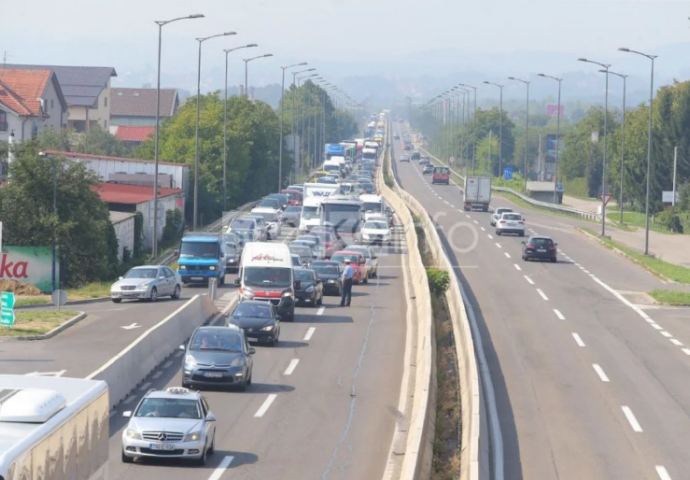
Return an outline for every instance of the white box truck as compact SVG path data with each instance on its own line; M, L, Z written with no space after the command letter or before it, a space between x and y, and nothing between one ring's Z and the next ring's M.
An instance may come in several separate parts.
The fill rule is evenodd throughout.
M323 199L328 197L332 194L339 192L339 184L315 183L304 183L304 191L303 195L304 199L311 197L315 197Z
M492 177L474 176L467 176L465 180L464 197L463 203L465 211L477 210L486 212L488 210L491 199L492 185Z

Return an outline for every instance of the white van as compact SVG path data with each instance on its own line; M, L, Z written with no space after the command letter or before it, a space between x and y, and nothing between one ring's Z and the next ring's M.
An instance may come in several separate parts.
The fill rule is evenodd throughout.
M371 215L385 215L385 209L387 205L383 196L369 194L360 195L359 199L362 203L362 208L365 217L365 221L368 221Z
M299 228L301 232L308 232L312 227L320 225L320 206L323 198L318 197L305 197L303 200L303 204L300 216Z
M245 246L242 255L240 270L235 282L239 287L240 301L247 300L265 301L272 303L283 321L294 321L295 299L295 287L299 288L294 281L291 253L287 244L280 242L273 243L250 243Z

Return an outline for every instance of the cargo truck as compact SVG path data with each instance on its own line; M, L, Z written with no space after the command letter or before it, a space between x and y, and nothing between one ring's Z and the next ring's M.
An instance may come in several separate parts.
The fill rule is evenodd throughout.
M313 197L322 198L327 198L332 194L338 192L339 188L339 184L313 183L308 183L304 185L304 199Z
M465 211L477 210L486 212L488 210L491 199L492 183L492 177L474 176L467 176L465 180L464 195L463 203Z

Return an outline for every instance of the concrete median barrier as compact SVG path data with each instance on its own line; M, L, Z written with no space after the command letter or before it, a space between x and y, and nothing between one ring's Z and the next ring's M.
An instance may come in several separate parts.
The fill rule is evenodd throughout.
M104 365L86 378L107 381L109 387L111 407L116 405L129 396L133 389L143 382L154 369L172 355L178 346L186 341L191 335L195 328L206 323L218 313L217 309L208 295L195 295L178 309L160 322L144 332L134 341Z
M461 394L462 435L461 472L460 480L482 480L490 478L489 459L491 440L483 398L484 392L480 379L475 352L475 337L481 343L478 331L474 331L471 309L466 309L466 297L458 281L451 281L446 296L454 333L457 355ZM419 397L432 385L431 374L435 369L431 365L427 368L426 363L435 364L435 356L430 348L422 348L418 353L417 383L415 387L415 407L408 436L405 462L408 468L404 468L401 479L408 480L428 478L428 471L424 472L425 465L430 464L432 453L430 449L434 439L433 424L435 420L433 401L429 396L426 405ZM455 273L455 269L449 260L435 226L428 213L419 202L400 187L391 170L390 174L394 183L392 189L381 182L382 193L401 217L405 225L409 226L406 233L410 252L417 249L417 241L412 214L419 218L426 235L426 245L437 267ZM417 312L419 323L419 335L433 339L433 324L426 274L419 255L410 255L411 269L421 273L413 274L417 297ZM426 289L425 297L421 297L418 291ZM431 342L419 344L431 346ZM379 174L383 180L383 171Z

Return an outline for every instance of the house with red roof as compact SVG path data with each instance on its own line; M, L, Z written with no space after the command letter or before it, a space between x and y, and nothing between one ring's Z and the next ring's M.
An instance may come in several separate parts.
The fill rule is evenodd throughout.
M51 129L57 132L67 125L68 105L54 71L50 69L37 69L33 70L6 68L0 68L0 141L7 141L12 134L13 140L18 142L33 138L44 130Z
M112 126L110 128L110 133L125 143L129 148L137 146L146 141L154 138L155 134L155 126L138 126L122 125Z

